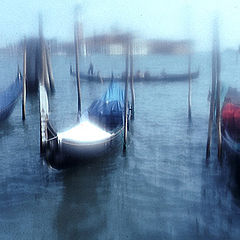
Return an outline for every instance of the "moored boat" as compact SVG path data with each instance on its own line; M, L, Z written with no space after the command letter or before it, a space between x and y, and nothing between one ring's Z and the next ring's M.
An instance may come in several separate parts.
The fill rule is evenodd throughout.
M23 83L21 74L19 73L15 80L8 88L1 92L0 93L0 121L7 119L12 112L16 104L18 99L22 92Z
M222 134L223 142L227 145L229 149L240 156L240 92L236 90L238 89L232 88L230 87L228 90L224 100L221 113L222 127Z
M78 163L84 162L85 160L98 159L108 154L121 145L123 137L123 125L124 103L124 95L122 90L117 83L111 82L109 87L103 97L94 101L80 120L74 127L62 132L53 130L52 126L48 123L48 135L49 139L47 143L52 153L49 163L54 166L67 165L73 162Z

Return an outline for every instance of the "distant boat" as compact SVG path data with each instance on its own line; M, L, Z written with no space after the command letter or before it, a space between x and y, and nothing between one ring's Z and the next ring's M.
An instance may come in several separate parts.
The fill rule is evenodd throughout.
M189 75L188 73L172 74L162 73L159 75L152 76L149 72L145 72L143 75L137 74L134 77L134 81L137 82L152 82L162 81L173 82L184 81L189 79ZM107 77L103 77L99 74L95 74L91 75L83 72L80 72L80 77L81 79L85 79L90 81L101 82L106 82L111 81L112 77L112 76ZM191 75L191 79L195 79L199 77L199 70L195 72L192 72ZM117 81L124 81L124 75L119 77L114 77L114 80ZM72 69L70 66L70 74L73 76L77 75L76 74Z
M1 92L0 93L0 121L7 119L12 112L16 104L18 99L22 92L23 83L22 78L22 77L19 73L14 82L5 90Z
M112 81L109 86L105 94L101 98L94 101L88 109L85 115L81 118L79 123L67 131L61 132L57 132L48 122L49 145L52 146L52 152L66 160L73 159L81 163L82 160L86 160L98 158L106 155L122 143L123 135L124 95L123 91L118 84ZM58 158L54 157L50 161L53 166L59 166Z
M189 79L189 75L188 73L172 74L168 74L164 72L160 74L162 75L156 76L151 76L150 74L146 73L145 73L143 77L138 77L136 76L134 80L137 81L156 81L177 81L175 82L187 80ZM199 77L199 70L195 72L192 72L191 75L191 79L195 79Z
M228 90L226 95L224 101L221 113L222 129L222 134L223 142L227 145L228 149L229 149L235 153L240 156L240 92L236 90L238 89L232 88L230 87Z

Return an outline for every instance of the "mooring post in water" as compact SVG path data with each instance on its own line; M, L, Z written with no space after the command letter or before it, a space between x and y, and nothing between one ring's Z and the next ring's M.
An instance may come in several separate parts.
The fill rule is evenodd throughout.
M212 136L212 131L213 119L215 111L215 102L216 84L216 74L217 69L216 60L216 35L214 30L213 37L212 56L212 88L211 95L210 110L209 117L208 130L208 134L206 152L206 159L207 161L210 155L210 151Z
M45 83L45 68L44 64L45 62L44 58L45 60L44 51L44 45L42 23L42 16L40 13L39 18L39 52L38 56L40 59L41 60L37 62L39 63L37 67L41 69L37 71L40 73L40 76L38 76L39 80L39 84L40 82L43 86Z
M126 50L126 64L125 81L125 90L124 107L124 149L126 149L127 141L127 137L128 121L128 85L129 69L129 40L127 37Z
M81 114L81 99L80 82L79 64L78 59L79 61L79 23L77 19L77 9L75 9L76 13L75 11L76 16L74 28L74 37L75 49L76 67L76 79L77 83L78 99L78 120L80 120Z
M48 49L46 47L46 58L47 68L49 79L51 91L54 91L55 90L54 81L53 75L52 71L50 58L49 55Z
M191 119L191 48L188 55L188 69L189 81L188 96L188 117L190 121Z
M131 104L131 119L134 119L135 109L135 99L134 82L133 65L133 47L132 38L130 41L130 79L131 95L132 99Z
M48 91L51 89L50 84L49 76L48 71L47 61L46 50L45 44L43 42L43 66L44 72L43 70L44 75L44 79L45 85Z
M25 120L26 111L25 107L26 103L26 40L24 40L24 45L23 60L23 83L22 98L22 120Z
M219 32L218 25L216 31L217 31L216 42L216 59L217 73L216 77L217 87L217 95L216 114L216 119L218 135L218 159L221 164L222 158L221 159L222 152L222 143L221 124L221 101L220 103L221 95L221 87L220 74L221 70L220 53L220 47L219 36Z
M40 84L39 87L40 105L40 148L41 152L44 152L46 149L48 139L48 135L47 128L49 111L48 104L48 98L45 86L42 84Z

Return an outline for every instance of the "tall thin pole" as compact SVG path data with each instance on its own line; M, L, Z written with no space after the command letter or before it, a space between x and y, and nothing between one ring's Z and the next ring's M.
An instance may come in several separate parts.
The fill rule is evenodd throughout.
M134 119L135 109L135 99L134 82L133 65L133 48L132 39L130 42L130 80L131 96L132 99L131 104L131 119Z
M41 56L40 55L41 59L40 64L41 68L40 75L40 83L44 85L44 78L45 72L44 61L45 63L44 58L44 45L43 34L42 19L42 15L39 15L39 38L40 44L39 42L40 47L39 48Z
M124 108L124 149L126 149L127 140L127 136L128 120L128 86L129 64L129 39L127 39L126 50L126 66L125 83L125 91Z
M47 89L49 91L51 87L50 88L50 83L48 71L47 61L46 50L45 43L43 46L43 61L44 77L44 82Z
M51 65L50 59L48 51L49 50L45 48L46 56L46 60L47 68L49 79L51 91L54 91L55 90L54 81L52 70Z
M221 93L221 87L220 76L221 68L220 57L220 53L219 32L217 27L217 39L216 44L217 52L216 56L217 74L216 78L217 82L217 98L216 115L217 126L218 136L218 158L221 163L222 146L222 142L221 125L221 107L220 103Z
M207 161L210 155L210 149L212 137L212 132L213 118L215 110L215 102L216 84L216 48L216 44L215 33L213 36L212 57L212 89L211 96L210 111L209 116L208 133L207 143L206 154L206 159Z
M191 49L188 55L188 69L189 81L188 96L188 117L190 121L191 119Z
M78 120L80 119L81 115L81 96L80 85L80 81L79 64L79 33L79 24L77 20L75 22L74 30L74 34L75 50L76 67L76 77L77 83L78 99Z
M25 120L26 111L25 107L26 103L26 40L24 40L24 46L23 61L23 85L22 100L22 120Z

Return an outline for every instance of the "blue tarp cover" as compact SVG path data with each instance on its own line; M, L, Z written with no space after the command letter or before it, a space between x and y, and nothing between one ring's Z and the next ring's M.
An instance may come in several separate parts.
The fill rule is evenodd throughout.
M91 121L92 120L99 125L104 127L107 129L111 130L123 124L124 102L124 93L122 89L120 88L119 84L112 81L108 89L101 99L95 100L91 105L88 110L88 114Z

